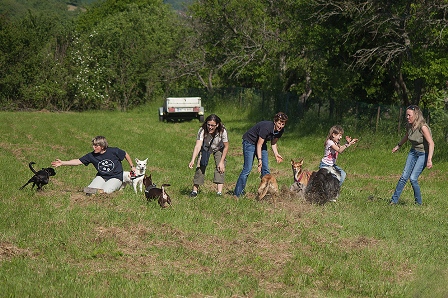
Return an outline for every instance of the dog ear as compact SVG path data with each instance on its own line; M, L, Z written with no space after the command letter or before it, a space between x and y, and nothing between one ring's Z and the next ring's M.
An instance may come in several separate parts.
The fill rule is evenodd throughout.
M143 162L147 163L148 158L144 159L146 160L143 160Z
M300 166L304 165L303 164L303 157L299 162Z
M295 163L293 159L291 159L291 165L295 165L293 164Z

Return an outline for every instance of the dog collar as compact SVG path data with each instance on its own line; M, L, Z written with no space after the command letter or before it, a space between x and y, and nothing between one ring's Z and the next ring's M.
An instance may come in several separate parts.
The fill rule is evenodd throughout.
M156 188L156 184L152 183L154 184L148 186L147 188L146 186L145 192L150 192L148 191L154 188Z
M301 181L304 174L306 174L306 173L302 171L302 172L299 176L297 180L295 180L295 182L299 182L300 184L300 180ZM308 174L307 175L308 177Z
M301 180L303 176L303 172L304 173L303 171L296 180L295 178L295 182L297 182L301 181Z
M133 180L140 177L144 176L144 174L140 175L139 175L132 177L131 176L131 180Z

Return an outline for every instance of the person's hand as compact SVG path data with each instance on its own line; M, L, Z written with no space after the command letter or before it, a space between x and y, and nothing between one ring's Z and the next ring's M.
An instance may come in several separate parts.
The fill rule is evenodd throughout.
M351 144L356 144L354 143L358 142L359 139L355 138L356 139L352 139L350 143Z
M58 167L62 165L62 161L59 159L57 159L50 164L54 167Z
M194 160L190 161L189 165L188 165L190 169L192 169L194 165Z
M283 157L280 155L279 154L275 155L275 156L277 163L281 163L283 161Z
M259 174L260 172L261 174L262 166L262 162L261 158L258 162L257 170Z
M433 165L432 164L432 160L429 160L428 158L427 164L427 168L430 169L431 169Z
M400 147L397 145L392 149L392 153L394 153L399 150Z
M223 162L221 162L218 164L217 171L221 174L225 172L225 167Z
M346 136L345 138L347 143L349 143L351 145L356 143L357 141L358 143L358 139L357 138L353 139L349 136Z

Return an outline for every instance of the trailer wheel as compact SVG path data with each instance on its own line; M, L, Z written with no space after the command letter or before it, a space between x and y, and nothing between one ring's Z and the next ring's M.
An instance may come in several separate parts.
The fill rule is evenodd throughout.
M164 119L163 115L159 115L159 122L163 122L164 120Z
M200 115L199 118L199 120L201 123L204 122L205 118L204 120L204 115Z

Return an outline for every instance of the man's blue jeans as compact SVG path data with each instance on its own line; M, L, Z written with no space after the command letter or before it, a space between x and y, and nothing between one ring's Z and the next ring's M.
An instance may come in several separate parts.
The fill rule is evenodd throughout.
M421 205L422 201L420 187L418 183L418 178L424 169L426 165L428 156L425 152L421 152L411 149L408 155L404 169L402 174L398 182L394 193L392 197L391 202L396 204L397 203L402 192L408 179L409 179L413 189L414 193L415 203Z
M253 162L256 156L256 145L252 144L247 141L243 140L242 145L243 149L244 163L243 168L240 174L235 187L234 194L235 196L240 197L244 190L246 185L248 176L251 171L253 166ZM268 165L268 158L267 145L263 143L262 148L262 163L261 178L265 175L270 173Z

